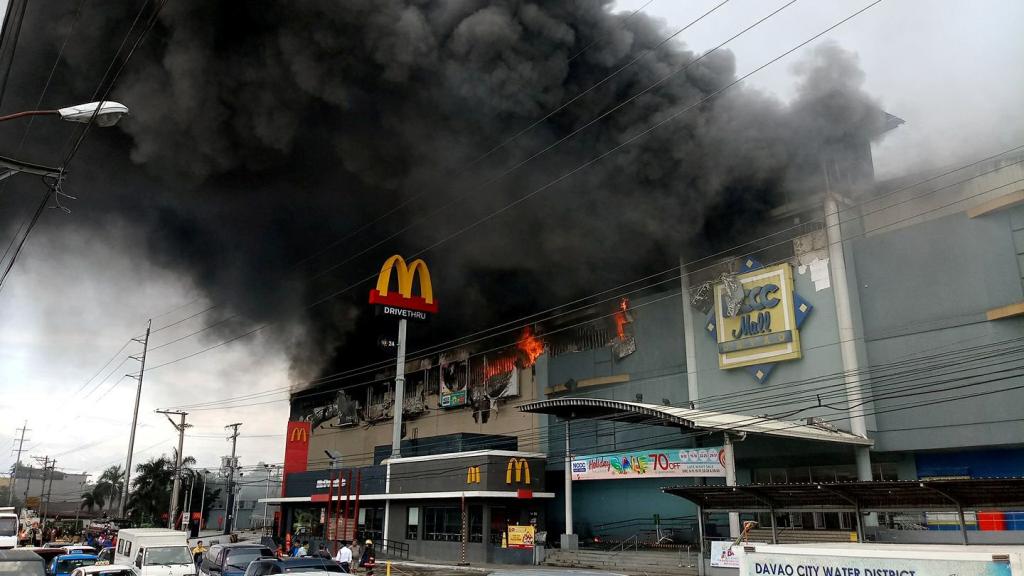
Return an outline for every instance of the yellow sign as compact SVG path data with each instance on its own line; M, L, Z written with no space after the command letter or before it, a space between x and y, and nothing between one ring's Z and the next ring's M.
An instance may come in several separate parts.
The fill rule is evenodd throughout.
M293 442L308 442L308 434L307 430L303 427L296 427L292 429L290 439Z
M715 328L717 335L719 368L726 369L765 364L801 358L801 350L798 325L795 313L792 268L788 263L771 267L762 268L736 276L743 290L743 297L737 309L729 310L724 284L716 284L715 289Z
M524 483L528 485L531 483L530 468L527 459L514 457L509 459L506 472L506 484L513 484L513 471L514 473L514 481L517 483Z
M508 525L507 548L534 548L535 527L531 525L522 526L514 525Z
M376 288L371 290L369 296L369 302L373 304L432 313L436 313L438 308L433 296L431 277L426 263L421 259L417 259L408 264L400 255L393 255L386 260L379 273ZM391 275L393 269L397 277L397 292L390 291ZM413 284L415 279L419 280L420 296L413 296Z
M466 484L481 483L480 466L470 466L467 471L467 477Z

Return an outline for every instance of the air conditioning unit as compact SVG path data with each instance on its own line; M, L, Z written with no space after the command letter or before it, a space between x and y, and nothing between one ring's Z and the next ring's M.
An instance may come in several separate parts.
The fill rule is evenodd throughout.
M372 422L375 421L389 418L388 409L390 404L379 403L381 404L372 404L367 407L367 420Z
M414 397L405 397L403 404L403 415L417 415L426 411L426 406L424 401L419 395Z

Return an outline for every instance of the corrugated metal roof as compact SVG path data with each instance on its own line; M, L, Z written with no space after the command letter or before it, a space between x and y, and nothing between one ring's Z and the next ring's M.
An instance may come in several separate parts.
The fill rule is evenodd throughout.
M642 403L592 398L560 398L539 401L521 405L518 410L525 412L549 414L571 419L609 419L619 421L694 429L754 434L865 446L872 446L873 440L849 433L797 421L781 420L765 417Z
M1024 507L1024 478L985 478L977 479L842 482L836 483L781 484L768 484L736 486L686 486L663 488L664 492L682 497L693 502L709 512L733 512L798 511L854 510L858 507L863 511L955 510L958 504L967 510L994 510L1017 509Z

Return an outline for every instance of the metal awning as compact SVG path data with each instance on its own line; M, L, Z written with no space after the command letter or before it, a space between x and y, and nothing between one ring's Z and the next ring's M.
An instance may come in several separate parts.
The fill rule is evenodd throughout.
M836 483L774 484L735 486L686 486L663 488L664 492L682 497L695 503L705 512L781 512L838 511L889 512L920 510L942 511L957 510L1007 510L1024 508L1024 478L985 478L977 479L842 482Z
M521 412L549 414L569 419L600 419L693 429L740 433L747 433L806 440L829 442L860 446L872 446L874 441L857 435L823 426L796 421L781 420L765 417L642 403L592 398L558 398L529 403L518 407Z

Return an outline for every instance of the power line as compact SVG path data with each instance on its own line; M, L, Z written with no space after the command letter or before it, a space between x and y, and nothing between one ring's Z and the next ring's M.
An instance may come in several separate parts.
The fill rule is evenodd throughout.
M1024 180L1023 178L1012 182L984 190L958 199L952 202L911 215L887 224L887 227L902 222L908 221L929 213L944 209L950 206L988 193L998 189L1013 185ZM383 363L373 363L364 368L357 368L318 378L309 383L320 385L331 382L331 377L340 375L351 376L355 376L380 369ZM157 367L165 366L203 353L214 348L239 339L267 326L265 323L255 330L236 336L229 340L193 353L187 356L176 359L159 364ZM412 356L409 361L415 361L426 357L435 355L443 351L464 347L471 342L460 342L458 345L440 350L434 350L427 354L419 356ZM486 351L473 354L473 356L478 356L517 344L523 340L517 338L516 342L499 346ZM840 241L847 242L862 237L878 229L876 229L853 235L847 235ZM283 387L278 391L284 391L292 389L289 387ZM692 274L703 269L689 271L688 274ZM899 204L898 203L884 207L887 209ZM225 400L235 400L239 396L235 396ZM681 275L669 279L672 280L680 279ZM482 340L489 337L481 337L473 342ZM973 179L969 178L959 183L962 183ZM669 271L680 268L678 267L672 267ZM655 284L665 283L662 281ZM211 403L201 403L208 405ZM273 393L271 390L267 393Z

